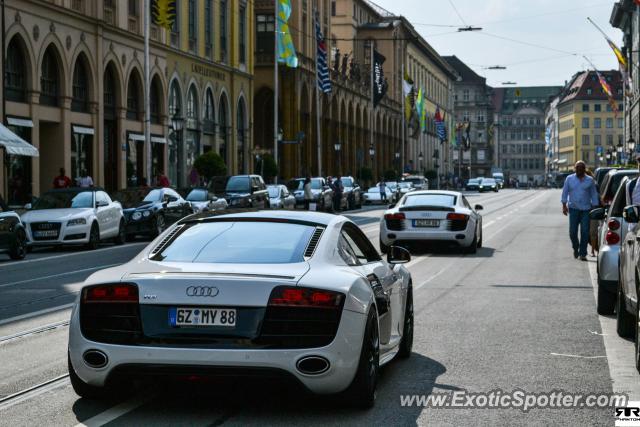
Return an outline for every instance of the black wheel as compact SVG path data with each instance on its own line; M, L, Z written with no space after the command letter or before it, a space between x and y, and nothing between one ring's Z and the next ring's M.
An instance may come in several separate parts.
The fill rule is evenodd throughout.
M379 241L379 245L381 253L385 254L388 253L389 247L383 243L381 239Z
M463 248L463 252L466 254L474 254L477 252L478 244L478 238L477 233L476 233L473 240L469 246Z
M373 407L376 397L376 390L379 368L379 338L377 318L375 314L375 308L372 307L369 313L364 333L361 353L358 366L355 377L346 392L347 396L347 402L359 408L366 409Z
M597 307L597 313L601 315L609 315L613 314L616 306L616 294L605 289L603 285L599 279L598 280Z
M480 238L478 240L477 244L477 248L482 248L483 244L483 232L481 227L480 232Z
M125 243L127 239L125 225L123 220L121 220L119 226L118 234L117 235L114 239L115 244L117 245L121 245Z
M157 214L154 221L153 222L153 232L152 237L156 237L160 235L164 230L166 225L166 222L164 216L160 213L158 214Z
M118 398L119 397L125 397L130 394L131 388L128 384L120 383L107 385L103 387L93 386L84 382L76 373L68 355L68 369L70 382L76 394L83 398L94 400Z
M624 294L623 294L621 285L619 282L618 286L616 312L617 328L617 332L619 336L625 338L629 338L634 335L635 321L634 316L627 311L624 300Z
M411 356L413 343L414 321L414 313L413 302L412 287L410 284L408 291L406 303L403 333L399 348L398 356L402 358L407 358Z
M25 258L27 251L27 243L26 234L24 230L20 228L16 230L15 236L15 240L11 246L9 253L10 258L14 260L21 260Z
M90 231L89 237L89 241L86 245L87 250L93 250L97 249L100 243L100 237L99 228L97 224L98 223L93 223L93 224Z

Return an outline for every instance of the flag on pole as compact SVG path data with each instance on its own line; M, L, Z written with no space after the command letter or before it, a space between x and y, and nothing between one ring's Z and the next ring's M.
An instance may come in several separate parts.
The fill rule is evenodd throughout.
M455 129L455 125L454 122L450 116L449 123L449 141L451 146L457 148L458 144L457 137L457 133Z
M618 47L607 35L591 18L587 17L587 19L603 36L613 51L619 63L621 69L628 70L628 62L622 51Z
M372 68L371 72L373 73L373 104L374 108L379 104L385 95L387 90L387 84L382 66L386 59L383 55L377 52L374 47L373 52L373 59Z
M170 31L175 21L175 11L176 9L175 0L152 0L152 6L151 10L154 24L155 24Z
M424 105L423 92L422 88L418 89L418 93L416 101L416 109L417 115L420 125L420 129L423 129L422 125Z
M441 141L443 143L446 139L446 126L444 121L444 117L441 115L440 110L438 105L434 116L435 126L436 124L436 134Z
M277 61L286 65L291 68L296 68L298 65L298 60L288 24L288 20L292 11L290 0L276 0L278 3L278 15L276 19L277 58Z
M426 98L425 100L423 96L423 107L421 112L420 121L420 125L422 130L426 135L427 131L427 117Z
M324 93L331 93L332 88L327 61L327 51L325 38L321 30L319 15L317 11L315 13L315 27L317 47L316 58L317 84L320 91Z
M403 82L403 90L405 113L405 120L410 120L412 112L413 106L413 81L405 71Z

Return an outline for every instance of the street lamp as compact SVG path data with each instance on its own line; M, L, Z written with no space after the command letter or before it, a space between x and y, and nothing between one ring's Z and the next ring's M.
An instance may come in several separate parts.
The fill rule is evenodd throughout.
M631 160L635 160L633 158L636 146L636 143L634 138L631 135L627 142L627 146L629 153L629 158L628 162L631 162Z
M338 141L334 144L334 148L336 152L338 164L338 173L341 174L341 160L340 155L341 147L341 143L342 142Z
M617 156L617 160L618 164L621 164L622 160L622 156L624 151L624 148L622 143L620 140L616 146Z
M172 128L174 132L178 132L182 131L184 123L184 119L180 115L180 109L176 108L174 116L171 118L171 122Z
M607 162L607 166L610 166L611 164L611 162L612 154L610 150L607 150L605 157L606 157Z

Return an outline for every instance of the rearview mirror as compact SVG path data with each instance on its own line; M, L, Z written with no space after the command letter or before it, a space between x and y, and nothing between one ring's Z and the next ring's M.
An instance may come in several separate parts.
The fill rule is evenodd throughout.
M24 205L24 209L27 210L31 210L32 208L32 204L30 203L28 203Z
M96 201L96 208L103 207L109 206L108 205L108 203L104 201Z
M625 207L625 208L623 212L623 217L627 223L634 224L640 222L640 207L636 205L632 205Z
M589 214L590 219L595 220L604 220L606 215L606 213L605 208L597 208L590 211Z
M387 256L387 262L390 264L402 264L407 263L411 261L411 256L410 252L406 249L398 246L390 246Z
M479 211L483 210L483 206L478 204L476 204L474 209L477 211Z

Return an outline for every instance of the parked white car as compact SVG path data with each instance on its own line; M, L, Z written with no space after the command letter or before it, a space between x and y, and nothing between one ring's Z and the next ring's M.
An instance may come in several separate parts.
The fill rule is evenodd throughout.
M386 201L382 200L381 195L380 188L376 186L377 187L370 187L367 191L363 196L365 204L377 204L392 203L394 200L394 193L387 186L385 189Z
M22 215L22 220L25 225L29 246L45 246L85 244L89 249L96 249L102 240L112 239L118 244L125 243L125 223L122 206L119 202L114 202L106 192L99 188L70 188L68 189L52 190L45 193L34 202L33 206L27 205L28 211Z
M270 205L271 209L295 209L296 204L296 200L295 196L291 193L285 185L278 184L280 185L268 185L267 188L269 195L270 201Z

